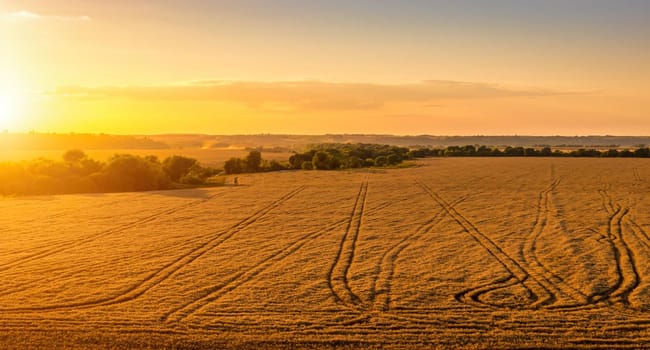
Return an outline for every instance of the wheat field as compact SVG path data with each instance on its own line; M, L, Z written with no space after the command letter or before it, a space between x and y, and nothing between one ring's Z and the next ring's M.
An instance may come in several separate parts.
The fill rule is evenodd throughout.
M239 186L156 192L6 198L0 199L0 340L3 348L330 348L388 348L645 347L650 345L650 163L644 159L452 158L422 160L414 168L328 172L292 171L239 176Z

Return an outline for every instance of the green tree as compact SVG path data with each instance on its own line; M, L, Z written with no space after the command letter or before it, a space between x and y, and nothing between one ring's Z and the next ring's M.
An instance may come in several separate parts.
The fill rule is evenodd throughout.
M262 159L261 152L257 150L251 150L245 159L245 165L246 171L251 172L259 172L261 167Z
M69 150L64 153L63 156L64 161L68 163L79 163L79 162L87 157L84 151L77 149L72 149L74 150Z
M401 159L398 155L394 154L391 154L386 157L386 159L388 164L393 165L399 164L402 160Z
M168 175L172 181L178 182L183 177L188 174L191 168L198 164L196 159L180 156L175 155L167 158L164 160L162 165L164 170Z
M317 151L312 160L312 164L314 169L322 170L326 170L330 169L330 163L331 159L329 154L323 151Z
M387 157L382 155L375 158L375 166L386 166L388 163Z
M224 163L224 170L226 174L239 174L243 172L244 165L242 159L234 157Z

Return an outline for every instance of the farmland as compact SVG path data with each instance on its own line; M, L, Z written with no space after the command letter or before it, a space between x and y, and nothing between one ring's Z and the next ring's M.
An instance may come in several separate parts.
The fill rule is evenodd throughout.
M0 343L5 348L93 348L164 347L187 348L237 347L241 348L386 347L415 348L425 346L476 348L497 347L650 347L650 164L646 159L468 158L437 158L419 161L416 168L343 171L293 171L239 175L240 186L154 192L0 198Z

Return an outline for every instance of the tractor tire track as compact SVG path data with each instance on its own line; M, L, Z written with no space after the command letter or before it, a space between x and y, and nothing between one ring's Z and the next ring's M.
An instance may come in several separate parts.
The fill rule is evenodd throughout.
M539 282L539 276L531 276L531 274L526 268L511 257L499 246L482 232L466 218L435 192L420 180L416 179L416 181L430 196L433 199L440 204L451 217L493 257L508 271L508 273L518 281L529 295L529 303L522 306L529 309L533 304L535 308L554 301L555 297L553 293L546 288L543 284ZM480 300L481 295L491 290L479 293L480 294L469 293L473 300ZM494 289L499 289L505 287L509 285L503 285ZM522 308L518 304L515 308ZM528 280L530 276L531 281ZM541 295L544 295L542 299Z
M291 256L308 243L333 230L345 224L345 220L340 220L314 232L306 234L288 246L256 264L244 272L240 272L233 275L221 284L204 289L200 294L201 296L179 307L164 315L161 320L167 323L179 322L187 318L209 304L217 301L230 292L244 284L251 281L256 277L273 266Z
M0 309L3 312L35 312L70 309L88 308L118 304L134 300L141 296L151 289L157 286L174 275L194 261L220 245L242 230L253 224L263 217L271 211L295 196L303 190L306 186L300 186L273 202L258 210L251 215L232 226L228 229L220 231L211 238L205 242L155 271L139 282L129 287L118 294L89 301L67 303L63 304L37 307L25 307Z
M391 291L392 282L394 275L396 262L401 252L422 236L430 232L435 227L440 224L446 213L443 207L436 214L417 228L414 233L407 236L390 249L384 253L377 269L379 271L373 282L370 293L371 298L367 303L373 304L373 308L382 312L388 312L391 299L390 295ZM454 207L466 200L470 196L466 195L453 202L450 206Z
M529 236L522 248L522 257L527 268L536 275L540 277L539 281L544 284L544 287L554 292L556 298L563 296L571 299L568 304L556 305L548 306L554 308L559 308L581 306L587 303L588 296L581 292L577 289L565 283L563 279L543 264L537 255L537 250L538 240L545 230L551 217L551 198L555 190L563 180L560 178L552 180L550 185L539 194L536 220ZM566 303L567 300L554 300L555 303Z
M327 274L328 287L337 302L347 306L358 307L363 301L350 289L348 277L350 267L353 261L365 207L367 197L368 183L366 179L361 185L355 201L355 203L343 236L340 242L339 247L334 260Z
M628 217L630 209L614 202L605 188L598 191L602 199L603 208L610 214L610 217L607 230L608 242L614 254L617 276L617 282L612 286L606 290L595 294L589 297L592 301L597 302L605 301L617 304L621 304L625 307L630 307L629 296L640 285L640 276L635 257L635 253L627 241L624 231L624 222L630 222L633 227L636 223Z
M51 245L47 248L41 251L15 259L12 261L0 264L0 273L20 265L47 257L56 254L61 253L104 237L130 229L153 221L163 216L169 215L204 203L213 199L224 193L218 193L209 197L194 201L178 206L160 211L151 215L133 221L119 226L115 228L108 229L92 235L74 241Z
M234 274L223 283L219 285L204 289L201 293L201 296L169 312L162 317L161 320L168 323L178 322L182 321L211 303L219 300L224 296L242 285L251 281L260 274L291 256L301 249L304 245L317 239L348 222L349 218L340 220L329 225L314 232L308 233L281 250L261 261L244 272ZM377 212L393 204L392 202L385 202L371 209L367 210L367 214Z

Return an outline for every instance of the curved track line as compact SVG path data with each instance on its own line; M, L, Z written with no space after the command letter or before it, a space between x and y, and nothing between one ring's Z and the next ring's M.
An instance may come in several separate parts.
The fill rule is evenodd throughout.
M30 307L10 308L0 309L3 312L34 312L67 309L88 308L92 307L112 305L122 303L136 299L151 289L169 278L209 251L217 247L239 232L251 225L274 209L295 196L305 188L305 186L301 186L286 194L277 200L262 208L257 211L250 216L242 220L230 228L219 232L210 239L147 276L146 278L115 295L88 301L68 303L36 307Z
M335 259L327 275L328 287L337 302L350 306L356 306L362 303L361 299L350 289L348 277L349 270L354 258L358 236L366 203L368 184L367 179L361 185L355 201L355 204L339 246Z
M308 243L328 232L344 224L346 220L339 220L339 221L313 232L306 234L288 246L256 264L244 272L240 272L233 275L221 284L207 288L200 292L200 297L190 301L166 314L160 319L169 323L181 321L195 313L207 305L220 299L225 295L242 285L250 281L279 262L287 258L296 252Z
M544 300L551 300L553 294L539 282L537 276L533 276L520 264L493 241L483 233L464 216L451 206L434 191L421 181L416 178L416 182L437 202L442 206L449 215L493 257L520 283L530 296L529 303L522 307L530 307L529 305L536 302L540 299L540 295L544 295ZM480 294L474 297L480 301ZM521 308L521 306L512 306L516 308ZM527 281L530 276L532 281Z
M430 232L435 227L440 224L446 212L442 207L438 212L429 219L418 227L413 234L407 236L390 249L384 253L378 267L378 273L372 284L369 303L373 304L373 308L380 311L385 312L389 311L391 298L390 296L396 261L403 250L409 246L413 241ZM451 206L453 207L465 201L470 196L463 196L452 203Z
M163 210L153 214L113 228L70 242L66 242L58 244L50 245L44 250L12 260L12 261L0 264L0 273L20 265L43 258L75 248L81 245L89 243L101 238L130 229L155 220L163 216L172 214L176 212L202 204L223 194L224 193L218 193L206 198L202 199L171 208Z
M541 262L536 253L539 238L545 230L551 217L551 198L555 190L563 180L560 178L552 181L550 185L539 194L537 217L535 224L528 239L522 248L522 255L525 263L529 270L533 272L539 277L539 281L548 289L553 290L556 300L551 304L566 302L558 297L563 296L572 299L569 303L561 306L553 305L548 307L570 307L578 305L584 305L587 301L588 296L577 289L569 285L558 275L549 269L546 265Z
M623 222L630 222L633 227L636 223L628 217L630 209L614 202L605 188L598 191L602 199L603 208L610 214L610 218L607 231L609 244L614 254L616 265L617 277L617 281L612 287L605 291L590 296L590 300L594 302L606 301L621 304L626 307L630 307L629 296L640 285L640 276L636 263L635 254L631 247L627 242L626 236L623 230Z
M223 283L203 290L200 297L192 300L182 306L175 309L164 315L161 319L167 323L178 322L182 321L206 306L211 303L219 300L224 296L242 285L251 281L257 276L295 253L308 243L313 241L321 237L325 234L349 221L349 218L340 220L316 231L306 234L288 246L256 264L245 272L234 274ZM393 204L392 202L386 202L366 211L369 214L379 211Z

